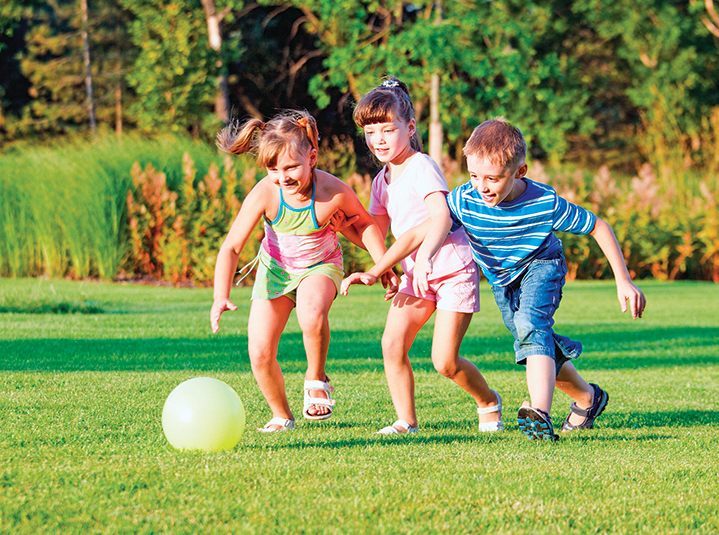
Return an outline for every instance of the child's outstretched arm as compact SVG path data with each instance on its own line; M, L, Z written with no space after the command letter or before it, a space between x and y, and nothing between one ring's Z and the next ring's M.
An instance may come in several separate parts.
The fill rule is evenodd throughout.
M646 299L643 293L632 281L625 262L621 249L613 231L609 225L597 216L594 229L590 233L595 239L607 258L614 274L617 286L617 294L622 313L627 311L627 301L629 301L629 309L634 319L641 318L646 305Z
M340 198L342 209L342 216L333 215L333 222L336 226L340 225L344 227L341 231L350 241L367 250L374 261L378 262L386 252L384 237L389 226L389 220L380 222L376 220L368 213L352 189L340 181L343 189ZM399 279L391 269L382 277L383 286L388 289L384 299L391 299L397 292L399 285Z
M219 320L222 313L228 310L234 311L238 308L229 299L233 278L237 268L238 259L243 248L264 212L268 193L266 188L267 184L261 182L250 192L243 203L239 213L234 222L218 253L214 276L214 300L210 315L211 327L214 334L219 331Z
M444 193L436 192L429 195L424 199L430 214L428 219L404 233L390 248L380 261L366 273L353 273L342 282L341 289L341 294L346 296L350 284L360 284L371 285L375 283L378 277L408 256L419 247L415 261L413 287L421 295L425 295L428 289L427 277L432 271L432 258L444 242L451 228L451 218Z
M428 232L432 224L432 219L428 218L423 223L412 228L403 234L377 262L368 272L363 273L359 272L353 273L343 280L340 294L347 295L349 286L353 284L359 284L372 285L376 282L378 278L391 269L420 246Z
M434 192L424 199L430 213L431 224L424 236L415 259L413 286L414 291L422 296L426 295L429 288L427 277L433 271L432 259L446 239L452 226L452 222L445 194L441 192Z

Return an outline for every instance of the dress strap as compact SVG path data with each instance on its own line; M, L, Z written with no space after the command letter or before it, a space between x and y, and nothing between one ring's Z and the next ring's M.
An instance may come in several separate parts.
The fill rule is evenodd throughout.
M236 283L237 286L250 274L259 262L260 254L262 250L262 245L260 245L260 249L258 253L254 259L239 270L234 274L242 274L243 271L247 270Z
M318 224L315 212L315 204L316 182L316 176L314 168L312 171L312 195L311 199L310 210L313 222L316 229L320 229L320 226Z

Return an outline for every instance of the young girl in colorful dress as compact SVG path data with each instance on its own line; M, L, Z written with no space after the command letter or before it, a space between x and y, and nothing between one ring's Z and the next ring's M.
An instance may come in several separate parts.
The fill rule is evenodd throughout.
M302 332L308 365L304 385L304 417L315 421L331 417L334 404L325 368L330 338L328 311L338 292L343 275L342 253L337 236L329 224L333 214L341 209L352 224L348 229L355 233L376 261L385 251L383 236L350 187L329 173L315 169L318 153L318 133L315 120L307 112L287 111L265 123L257 119L249 120L240 126L229 126L218 135L217 144L221 150L236 154L256 152L258 165L267 168L267 176L258 182L245 199L239 213L219 251L215 270L214 301L211 311L211 326L214 334L218 331L221 313L238 308L228 299L240 253L260 220L264 219L265 234L257 260L257 271L248 323L248 351L254 376L274 416L260 431L268 432L294 430L295 420L286 396L284 378L277 359L279 340L293 308L297 307L297 317Z
M381 435L417 431L418 425L415 404L415 389L413 373L408 354L416 335L437 310L432 347L432 360L436 370L453 381L475 399L479 416L479 431L503 431L500 395L489 388L484 378L474 364L459 356L459 348L474 313L479 311L478 274L465 233L460 231L449 234L435 257L430 291L421 297L413 288L413 273L416 252L402 261L403 275L398 293L393 299L382 340L382 347L386 377L398 418L394 424L380 430ZM446 180L435 162L422 152L421 141L417 132L413 106L407 86L397 78L390 78L362 98L355 109L354 120L363 129L368 148L384 166L373 181L369 210L384 237L390 227L395 238L427 219L449 214L445 197L449 191ZM342 293L346 295L348 286L356 283L373 284L377 277L366 274L353 274L343 282Z

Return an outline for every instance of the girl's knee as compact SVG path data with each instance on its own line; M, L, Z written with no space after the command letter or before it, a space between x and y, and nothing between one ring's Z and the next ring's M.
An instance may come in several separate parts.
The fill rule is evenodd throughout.
M454 360L447 360L441 361L437 360L433 360L433 364L436 371L441 375L447 378L451 379L457 375L458 371L458 366Z
M381 342L382 352L385 359L393 356L400 355L404 354L404 342L402 338L394 335L389 334L385 332L382 337Z
M303 312L301 315L298 310L298 321L303 334L312 336L313 335L318 335L324 332L325 328L328 324L328 320L327 315L322 311L317 309L313 309Z
M270 366L276 359L276 347L269 346L265 341L259 340L257 341L249 340L248 345L248 353L251 364L253 368L262 368Z

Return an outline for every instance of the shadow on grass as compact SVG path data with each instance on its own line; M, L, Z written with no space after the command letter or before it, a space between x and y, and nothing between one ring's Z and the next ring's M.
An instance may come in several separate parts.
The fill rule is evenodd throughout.
M680 428L698 427L709 425L719 425L719 412L708 410L669 410L667 411L639 412L612 412L607 419L605 424L600 426L615 429L629 429L665 427Z
M318 428L299 429L294 437L300 440L282 443L277 436L272 442L246 445L247 449L259 450L268 449L351 448L413 446L463 444L475 444L479 446L489 446L510 440L523 442L527 440L515 426L502 433L490 434L469 434L465 431L473 426L464 421L448 421L435 421L432 425L423 427L419 433L410 436L400 435L382 436L376 435L373 429L367 427L367 436L334 438L315 434ZM632 442L637 443L669 440L675 438L666 434L651 432L639 434L627 434L609 435L597 433L600 430L611 431L654 428L684 429L719 424L719 415L713 411L687 410L643 413L614 413L611 420L607 420L595 430L574 432L566 434L562 433L556 445L599 442ZM352 429L356 430L358 426L348 422L322 426L321 431ZM305 442L303 434L308 434Z
M207 370L248 371L247 340L243 335L238 337L69 339L45 338L0 341L0 371L108 371ZM628 329L623 325L624 330L598 333L593 330L568 333L585 343L585 354L576 361L581 370L607 370L675 367L719 364L719 328ZM373 371L383 366L378 331L333 331L327 373ZM516 371L510 336L466 337L460 354L475 363L481 371ZM280 342L280 364L286 373L302 372L307 368L301 333L284 333ZM413 366L418 371L431 371L431 339L427 336L416 339L410 354Z
M320 438L313 435L309 441L298 440L282 443L277 440L263 444L250 444L243 446L243 449L260 450L269 448L276 449L300 449L345 448L390 447L395 448L405 446L415 447L419 446L465 444L491 445L500 441L513 440L513 436L507 434L488 437L463 434L431 434L432 431L414 434L410 436L398 435L385 436L377 435L369 429L366 437Z

